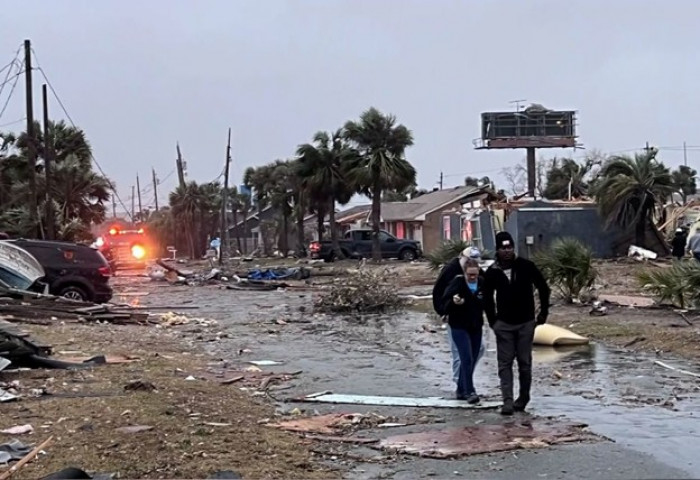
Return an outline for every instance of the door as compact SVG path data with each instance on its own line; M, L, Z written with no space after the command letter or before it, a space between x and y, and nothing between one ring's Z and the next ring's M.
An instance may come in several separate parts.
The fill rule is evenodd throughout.
M383 258L398 258L399 243L396 238L390 235L384 231L379 231L379 237Z
M351 252L352 254L361 258L371 258L372 254L372 235L370 230L361 230L357 231L351 232L354 242L355 248L355 252Z

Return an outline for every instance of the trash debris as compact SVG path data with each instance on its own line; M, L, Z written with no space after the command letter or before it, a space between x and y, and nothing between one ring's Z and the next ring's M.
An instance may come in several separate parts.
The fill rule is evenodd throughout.
M0 403L3 403L13 401L18 399L19 397L18 396L4 390L4 389L0 388Z
M284 363L283 362L271 360L261 360L257 361L248 361L248 364L249 363L256 366L270 366L281 365Z
M144 425L133 425L131 426L127 426L116 428L117 432L128 434L133 434L153 430L154 426Z
M322 313L377 313L399 309L403 305L405 300L399 296L395 282L388 281L389 271L374 271L361 269L344 278L336 279L328 292L321 294L314 305L316 311Z
M473 405L460 400L452 399L447 399L440 397L429 397L425 398L415 397L401 397L379 396L335 394L328 392L308 395L295 400L305 402L331 403L340 404L375 405L417 407L450 408L473 409L493 409L501 406L501 402L483 402Z
M125 391L157 391L156 386L152 382L140 379L136 380L133 380L123 387Z
M273 423L267 423L268 426L290 431L304 433L311 433L333 435L338 433L338 431L346 431L350 429L369 428L381 425L387 423L387 417L372 413L367 414L357 413L334 413L300 418Z
M159 320L158 325L164 327L194 324L201 326L214 326L218 324L217 320L198 318L191 318L184 315L179 315L173 312L166 312L168 313L161 314Z
M607 315L607 307L602 305L602 302L598 301L594 301L592 305L592 309L590 310L589 315L594 316L603 316Z
M539 448L558 444L598 440L599 438L584 429L587 425L567 423L551 420L534 420L530 422L472 426L445 430L431 431L393 436L381 440L374 448L395 452L434 458L447 458L520 449Z
M658 254L654 252L634 245L630 245L628 252L628 256L637 260L643 261L648 259L653 260L657 258Z
M653 298L640 296L614 295L600 295L599 300L607 302L612 304L616 304L621 306L638 307L651 307L655 305L655 302Z
M0 480L6 480L10 478L14 473L27 463L33 459L47 447L53 440L53 436L50 436L49 438L33 449L19 460L19 461L8 470L1 474L0 475ZM21 443L18 445L14 445L18 448L25 447Z
M0 433L14 435L29 434L34 432L34 428L29 423L24 425L20 425L8 428L0 431Z
M655 363L655 364L667 369L678 372L679 373L691 376L698 378L700 378L700 374L681 369L674 367L663 362L658 360L653 362Z

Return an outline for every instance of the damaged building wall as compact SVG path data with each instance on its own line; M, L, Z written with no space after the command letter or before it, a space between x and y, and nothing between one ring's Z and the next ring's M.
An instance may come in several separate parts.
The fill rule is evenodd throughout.
M575 238L591 248L594 256L600 258L609 258L619 254L614 247L624 235L623 231L615 226L606 230L594 204L577 206L551 204L546 202L534 202L523 206L511 213L505 223L505 229L512 234L520 255L528 259L537 251L548 247L556 238L569 237Z

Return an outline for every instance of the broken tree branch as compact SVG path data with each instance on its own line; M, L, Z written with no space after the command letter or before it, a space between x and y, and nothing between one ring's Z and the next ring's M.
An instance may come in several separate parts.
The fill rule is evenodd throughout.
M7 471L0 475L0 480L6 480L10 478L14 473L27 463L37 456L47 445L53 441L53 436L51 436L42 443L36 447L29 453L20 460Z

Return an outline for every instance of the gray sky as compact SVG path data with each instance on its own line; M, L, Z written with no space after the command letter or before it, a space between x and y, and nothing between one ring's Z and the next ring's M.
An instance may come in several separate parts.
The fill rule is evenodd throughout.
M188 163L189 178L204 182L218 177L223 165L227 127L233 127L233 182L239 184L244 168L291 156L298 144L309 141L317 129L333 130L371 106L393 114L415 134L415 145L406 154L417 168L420 187L432 188L443 170L446 186L461 183L465 174L497 176L500 169L522 160L523 151L474 151L471 141L479 135L479 115L481 111L510 109L509 100L525 99L555 109L578 109L580 141L587 147L617 152L643 147L646 141L663 148L661 158L672 167L683 161L682 142L689 143L689 164L697 168L700 160L700 57L700 1L621 0L514 1L480 0L228 0L98 0L7 0L0 35L0 68L10 61L23 40L30 37L39 60L74 121L87 132L99 164L117 184L121 198L128 204L137 171L142 176L143 204L152 204L153 190L146 186L152 166L164 180L159 197L164 201L176 182L174 171L175 143L178 139ZM24 117L24 92L19 84L0 126ZM40 114L40 82L36 78L36 111ZM552 149L544 155L572 155L571 151ZM62 116L57 103L52 103L52 117ZM0 128L20 130L22 122Z

